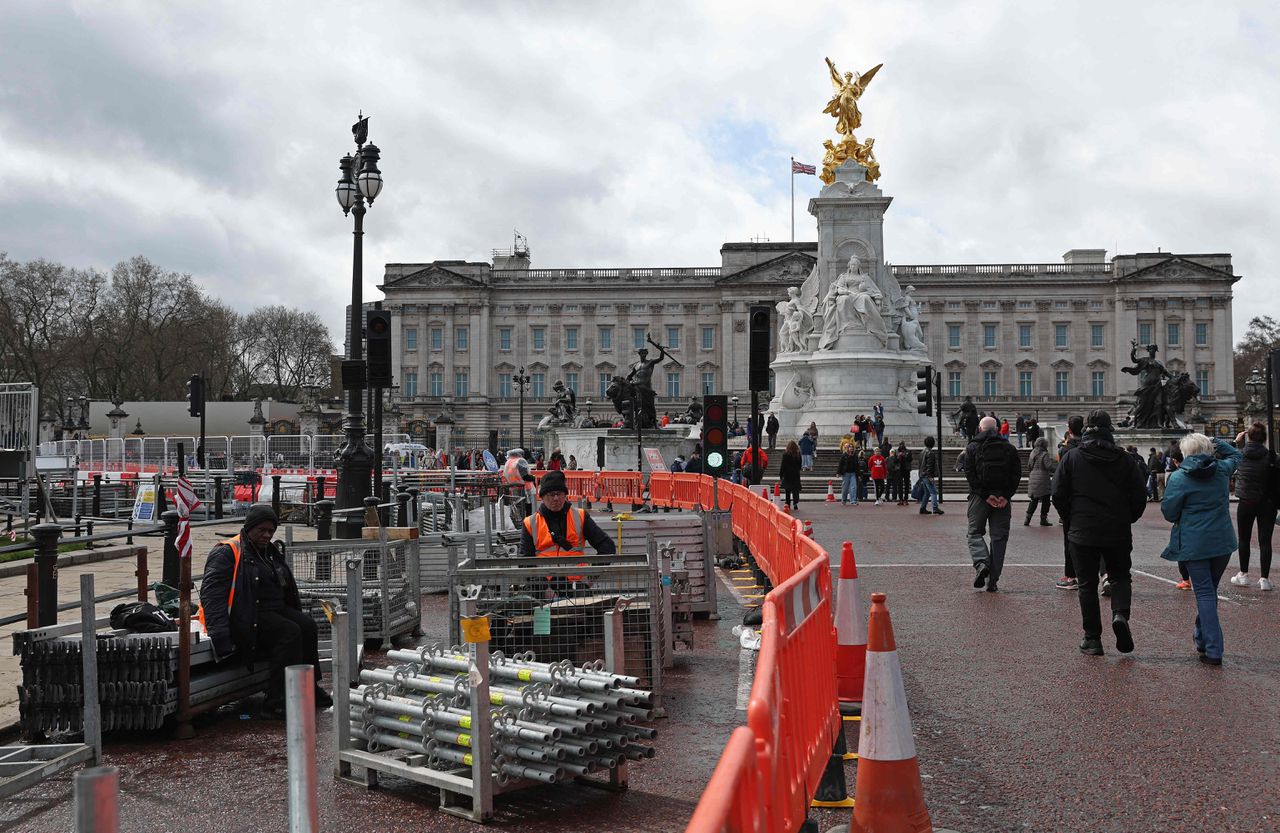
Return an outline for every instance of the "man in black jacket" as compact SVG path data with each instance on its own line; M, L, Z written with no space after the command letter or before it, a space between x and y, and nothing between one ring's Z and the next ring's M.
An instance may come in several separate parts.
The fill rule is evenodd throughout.
M1235 477L1235 495L1238 500L1237 511L1237 523L1240 570L1230 581L1235 586L1249 586L1250 549L1254 523L1257 523L1260 561L1259 590L1270 591L1274 587L1269 577L1272 556L1272 537L1276 519L1276 508L1273 482L1276 472L1276 456L1266 447L1267 427L1263 422L1253 422L1247 431L1236 436L1236 444L1243 448L1243 456L1238 465Z
M965 474L969 484L968 513L968 544L976 576L972 586L996 593L1001 574L1010 530L1011 512L1010 501L1017 492L1022 474L1022 465L1016 449L1000 435L996 418L988 416L981 420L977 437L967 445ZM984 538L989 528L990 546Z
M270 677L262 714L274 717L283 716L285 688L284 670L288 665L309 664L316 666L315 704L322 709L332 705L332 699L318 684L320 677L317 624L301 608L299 592L294 576L272 539L279 520L269 505L254 505L249 509L240 533L216 545L208 555L200 589L200 620L204 624L218 663L233 657L248 661L260 656L269 659Z
M1078 445L1067 450L1063 455L1054 478L1053 503L1062 518L1078 582L1078 593L1084 636L1080 649L1083 653L1099 656L1104 653L1101 641L1101 617L1097 590L1099 565L1104 563L1111 588L1112 625L1118 651L1130 653L1134 646L1130 629L1132 524L1143 515L1146 505L1145 485L1135 458L1114 443L1110 416L1104 411L1095 411L1089 414L1083 436Z

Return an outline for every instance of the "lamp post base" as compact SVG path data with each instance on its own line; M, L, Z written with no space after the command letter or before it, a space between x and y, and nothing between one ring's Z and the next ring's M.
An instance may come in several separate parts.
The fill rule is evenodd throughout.
M349 417L344 430L347 436L347 442L339 452L337 462L338 478L336 499L337 509L362 508L364 498L371 494L374 463L374 451L365 443L363 419L358 416ZM357 539L361 537L364 521L362 512L343 513L335 525L336 537L344 539Z

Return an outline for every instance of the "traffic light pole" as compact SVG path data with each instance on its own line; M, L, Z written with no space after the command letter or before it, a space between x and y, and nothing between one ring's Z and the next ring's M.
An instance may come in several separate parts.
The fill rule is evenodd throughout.
M936 390L935 403L936 427L936 439L938 459L938 475L937 490L939 503L943 501L943 476L942 427L942 418L943 410L941 376L941 371L935 371L933 382Z

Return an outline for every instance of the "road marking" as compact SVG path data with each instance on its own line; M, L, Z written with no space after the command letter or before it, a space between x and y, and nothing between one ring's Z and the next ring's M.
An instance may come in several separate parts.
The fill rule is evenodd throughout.
M1142 575L1168 584L1176 586L1178 582L1168 578L1152 574L1142 570L1131 568L1131 573ZM1220 600L1238 604L1243 604L1235 599L1220 594L1216 597Z
M972 562L956 562L952 563L879 563L868 564L860 563L857 566L859 570L878 567L899 568L911 568L915 567L932 568L956 568L961 567L972 569ZM1007 563L1003 564L1004 568L1013 567L1042 568L1053 567L1061 569L1061 562L1045 564Z

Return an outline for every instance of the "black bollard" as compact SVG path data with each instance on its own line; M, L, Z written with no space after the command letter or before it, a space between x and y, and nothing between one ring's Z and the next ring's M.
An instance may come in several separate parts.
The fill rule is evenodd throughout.
M127 530L131 532L133 529L133 520L131 516L127 521ZM134 541L131 533L126 539L126 543L131 546L133 545Z
M319 501L327 499L326 490L326 477L322 475L316 477L316 494L312 500Z
M167 509L167 505L166 492L164 484L163 477L157 477L156 502L156 512L157 516L162 516Z
M392 501L391 492L391 482L384 482L381 484L380 497L380 503L389 505ZM383 526L390 526L390 508L389 507L379 510L379 517Z
M410 526L408 505L411 497L409 493L401 491L396 495L397 509L397 526L404 527Z
M214 500L214 518L221 520L224 516L223 495L222 484L223 478L217 475L214 479L214 487L215 491Z
M272 474L273 491L271 504L274 511L279 518L280 508L281 484L282 476Z
M81 523L82 517L79 513L74 516L74 537L78 538L81 537L82 528Z
M418 497L419 499L420 490L416 488L410 488L408 491L411 497L411 526L417 526L419 522L420 507Z
M316 516L317 538L323 541L332 540L332 516L334 505L334 501L326 499L317 502L315 507L316 511Z
M86 522L86 533L87 537L92 538L94 531L94 522L92 519ZM87 541L85 544L85 549L93 549L95 544L91 541Z
M179 518L179 513L175 510L168 510L161 515L162 519L165 525L165 531L163 549L163 562L162 579L163 583L170 587L177 588L180 580L179 576L180 566L177 545L177 533Z
M102 517L101 499L102 477L102 473L95 473L93 476L92 516L96 518Z
M36 542L35 560L37 571L38 611L37 609L38 627L52 626L57 623L58 594L57 589L57 574L58 542L61 535L61 527L56 524L40 524L32 528L31 532Z

